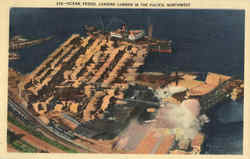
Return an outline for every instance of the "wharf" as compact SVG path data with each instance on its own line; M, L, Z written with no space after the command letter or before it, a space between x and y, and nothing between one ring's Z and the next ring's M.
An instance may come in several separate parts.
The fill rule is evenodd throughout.
M140 66L144 64L143 60L147 55L147 44L139 45L127 42L117 47L113 47L114 41L109 41L101 34L84 38L77 34L74 34L57 49L39 66L29 75L25 79L22 90L25 90L29 105L35 112L41 115L53 111L61 111L68 110L74 115L80 117L79 121L84 122L98 118L102 118L102 113L113 103L119 102L115 98L123 99L124 93L128 86L127 74L134 74ZM63 92L68 88L71 92L74 88L76 94L84 98L84 101L79 101L73 97L74 95L69 96L68 99L62 98L56 90ZM94 91L93 88L96 83L106 88L99 91Z
M168 153L177 154L184 153L200 153L201 146L205 136L199 132L191 142L192 151L187 152L173 148L176 143L176 135L166 133L167 129L162 130L146 127L143 125L137 125L133 128L134 133L127 136L117 136L110 139L97 139L99 134L104 134L108 132L112 132L116 135L121 131L119 127L124 126L130 120L130 116L137 111L144 111L144 109L155 112L157 107L148 107L146 103L139 105L128 103L132 101L126 100L132 85L141 89L147 94L149 89L156 90L164 86L183 87L186 89L183 95L172 96L172 98L166 98L166 102L180 103L187 98L192 97L197 98L197 95L204 102L203 96L214 98L213 92L222 82L227 81L231 77L209 73L205 82L196 80L196 75L183 73L178 73L178 75L171 74L166 77L163 75L150 75L138 74L138 70L140 66L144 65L144 61L150 51L150 43L146 42L142 43L132 42L120 40L112 40L104 34L99 33L94 35L91 34L86 37L82 37L78 34L74 34L70 37L44 60L33 72L26 77L20 86L23 94L27 100L28 109L38 116L49 125L52 121L66 129L78 138L76 140L77 143L86 145L97 152L108 153L144 153L163 154ZM241 89L241 81L228 89L235 100L237 95L233 94L235 88ZM133 140L133 136L137 136L140 131L142 135ZM129 137L132 138L133 143L129 144ZM154 94L148 94L149 99ZM107 114L112 115L113 112L113 116L107 117ZM88 145L86 141L93 143ZM212 104L208 102L207 107ZM142 101L148 99L138 99Z

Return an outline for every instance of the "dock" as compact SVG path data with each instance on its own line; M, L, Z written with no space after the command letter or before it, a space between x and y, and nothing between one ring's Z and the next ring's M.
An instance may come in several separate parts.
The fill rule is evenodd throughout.
M73 34L60 46L29 75L28 75L23 84L23 89L31 93L28 96L30 106L39 114L43 114L55 110L56 106L61 104L63 109L69 109L74 115L81 114L82 122L92 120L101 116L100 113L104 112L109 106L112 103L116 103L110 99L121 98L128 87L128 74L136 73L139 67L144 64L144 60L148 53L147 48L147 44L141 45L127 42L115 48L113 46L114 41L106 41L105 35L100 34L94 37L89 36L84 38L77 34ZM65 88L69 87L76 90L80 91L81 96L87 97L85 101L80 103L74 99L68 99L63 101L57 96L55 91L58 87ZM109 88L98 91L93 91L91 88L91 84L96 84L97 83L103 87L107 87ZM116 93L113 92L115 88ZM74 106L75 108L70 109Z

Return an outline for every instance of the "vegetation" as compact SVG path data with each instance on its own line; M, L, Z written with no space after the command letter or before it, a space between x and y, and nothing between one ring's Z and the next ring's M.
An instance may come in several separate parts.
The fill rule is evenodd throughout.
M17 150L23 152L38 152L38 149L34 147L28 143L20 139L20 136L19 136L8 130L7 135L7 143L9 144Z
M24 125L19 122L9 115L8 116L8 122L10 122L22 129L30 133L34 136L48 143L49 144L50 144L66 152L71 153L77 153L77 151L73 149L71 149L53 140L52 140L49 138L43 135L42 133L35 130L27 125Z

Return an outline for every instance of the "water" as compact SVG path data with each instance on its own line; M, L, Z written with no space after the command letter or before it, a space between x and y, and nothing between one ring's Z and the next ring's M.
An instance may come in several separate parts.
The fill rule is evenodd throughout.
M242 101L236 102L231 102L218 105L216 109L211 110L209 117L212 119L210 123L203 128L203 130L206 134L206 139L204 145L203 144L204 149L203 153L208 154L242 154L243 152L243 147L242 143L243 137L243 103Z
M12 8L10 14L10 37L17 35L22 35L27 38L34 39L54 35L55 39L46 42L37 46L23 49L17 52L22 56L20 60L16 62L10 62L9 66L14 68L21 73L29 73L36 67L63 41L73 33L77 33L84 34L82 28L84 24L94 25L106 30L112 30L124 23L130 28L146 29L149 23L153 23L153 37L160 39L172 39L174 46L174 55L162 54L153 54L149 55L143 68L144 71L159 71L164 72L170 66L186 71L213 72L231 75L237 75L244 80L244 11L240 10L165 10L141 9L139 10L129 9L64 9L16 8ZM235 103L221 105L220 109L214 111L216 115L206 130L207 134L205 149L204 153L229 153L233 154L242 153L242 126L243 106L235 106ZM227 131L230 128L237 128L238 131ZM214 133L209 130L217 131L219 133ZM227 148L223 145L232 145ZM235 114L232 112L239 112Z

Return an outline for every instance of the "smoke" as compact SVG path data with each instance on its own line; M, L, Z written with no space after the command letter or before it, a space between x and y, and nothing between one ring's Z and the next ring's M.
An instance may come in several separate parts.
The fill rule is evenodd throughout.
M156 117L157 121L160 121L161 124L158 126L160 127L169 129L171 133L176 135L176 138L181 139L193 139L200 131L201 127L201 123L197 116L194 115L185 104L179 104L181 105L175 104L167 104L161 111L160 109Z
M125 150L129 151L134 150L141 141L145 135L147 131L148 128L143 125L142 125L136 120L131 120L128 127L124 130L121 133L118 142L114 145L115 149Z
M168 86L168 87L157 89L154 94L155 94L155 96L161 100L161 99L171 96L176 93L185 91L186 89L187 88L176 86Z
M128 126L120 135L119 139L116 143L114 147L117 149L124 150L128 151L135 150L138 145L144 138L147 133L151 131L155 131L155 137L159 139L161 136L165 136L167 131L169 135L174 135L176 140L180 142L178 143L184 144L184 147L188 145L190 140L194 139L194 138L200 131L203 123L200 119L201 115L195 115L200 108L196 101L192 100L186 101L181 104L167 104L159 109L156 115L155 119L145 125L146 124L139 124L136 120L132 120ZM203 114L202 119L206 120ZM189 104L194 104L191 108Z
M170 97L174 94L180 92L182 92L186 90L186 88L177 86L173 87L175 86L168 86L168 87L157 89L154 93L154 95L158 98L160 102L162 107L164 107L166 103L164 101L165 98Z
M155 92L155 96L159 99L160 103L160 107L157 112L154 120L145 121L146 125L142 125L135 120L132 120L126 130L121 133L120 138L114 147L118 149L129 150L134 150L143 138L148 131L156 131L155 137L159 138L160 137L166 135L167 132L169 136L170 135L174 135L176 140L179 141L179 145L184 144L184 147L189 144L189 141L194 139L200 132L203 124L209 122L209 121L206 115L200 113L200 104L198 100L194 99L189 99L185 100L180 104L168 103L164 101L165 98L171 96L177 92L181 92L185 90L185 88L179 87L173 88L175 87L166 87L168 88L159 89Z
M201 116L200 111L200 104L198 100L194 99L189 99L185 100L180 104L174 104L166 102L165 101L166 98L171 96L176 93L181 92L186 90L185 88L181 87L167 87L165 88L156 90L155 95L160 101L161 108L159 109L157 114L156 117L156 121L155 126L159 128L164 128L169 129L169 133L176 135L177 140L188 139L192 140L200 131L203 124L207 123L209 121L206 115L202 114Z

